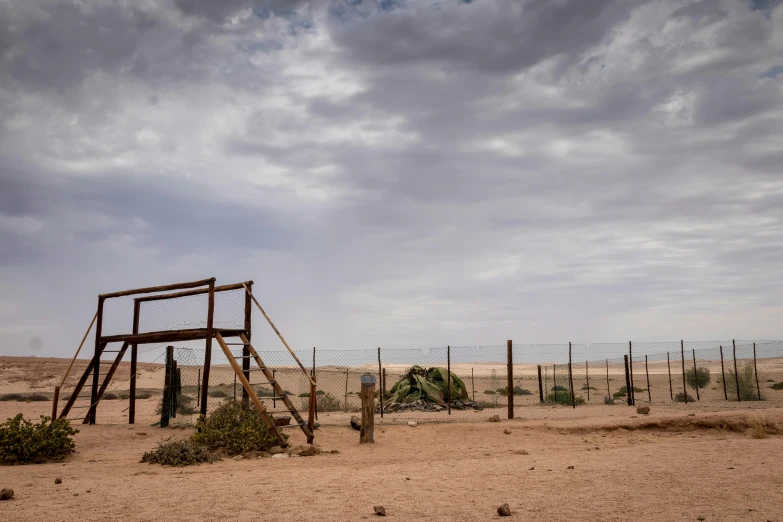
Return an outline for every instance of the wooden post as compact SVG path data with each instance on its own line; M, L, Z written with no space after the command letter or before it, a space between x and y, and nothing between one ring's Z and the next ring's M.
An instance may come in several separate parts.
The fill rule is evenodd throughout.
M209 378L211 366L211 357L212 339L214 335L213 329L214 309L214 287L215 279L211 278L209 283L207 321L204 365L203 378L201 388L201 395L200 414L206 417L208 404L208 398Z
M172 373L173 367L173 346L166 346L166 356L164 380L163 394L162 398L160 422L160 427L164 428L168 427L171 414Z
M587 398L588 403L590 400L590 391L589 370L589 364L587 360L585 364L586 374Z
M513 383L513 355L512 340L507 340L507 393L508 409L507 413L508 419L514 419L514 406Z
M685 405L688 401L688 396L687 392L685 372L684 349L684 342L685 341L681 340L681 349L682 371L683 393L684 397L683 398Z
M543 403L544 401L543 385L542 378L542 370L541 365L537 365L538 386L540 403Z
M756 344L754 341L753 346L753 353L754 373L757 387L757 391L758 399L760 402L762 399L760 391L760 387L759 383L757 367L756 348Z
M310 385L309 403L308 412L308 428L312 434L316 426L314 425L315 421L316 403L317 397L317 387L315 383L315 376L313 376Z
M557 405L558 401L558 392L556 376L556 364L553 364L553 387L554 401Z
M736 355L736 344L735 340L732 341L733 347L733 360L735 372L735 380L737 395L738 402L741 402L741 396L739 383L738 374Z
M448 415L451 415L451 403L452 399L451 384L450 348L448 344L447 349L447 394L448 392L447 407Z
M720 348L721 370L722 380L724 395L724 399L728 401L727 392L724 364L724 358L722 346L721 344Z
M360 395L362 416L361 414L360 441L361 444L374 442L374 422L375 406L374 402L375 388L375 376L368 374L361 377L361 388Z
M52 418L51 416L52 421L56 420L57 418L58 404L59 398L60 386L58 385L59 386L55 386L54 393L52 411Z
M635 389L633 370L632 346L632 342L629 341L629 368L630 384L630 388L627 390L631 398L631 406L635 405L635 392L634 387Z
M104 303L104 298L99 295L98 303L95 338L95 345L91 397L89 410L87 415L89 419L89 424L96 424L96 417L98 398L100 363L100 358L104 347L101 343Z
M314 345L313 349L312 366L312 375L314 382L316 379L316 348ZM318 420L318 409L317 400L316 400L314 408L315 408L315 419Z
M385 401L386 392L387 376L387 369L383 368L381 387L380 394L380 398L382 402Z
M648 402L651 402L651 395L650 384L648 366L648 357L649 356L645 355L645 367L646 377L648 396Z
M249 282L246 286L245 299L245 309L244 328L248 343L251 342L252 330L252 298L251 300L253 282ZM242 363L243 373L246 380L250 381L250 351L249 346L245 344L242 350ZM245 408L249 408L249 396L247 391L242 387L242 403Z
M474 374L474 370L475 369L471 368L471 374L472 394L472 399L474 403L475 401L475 389Z
M628 406L632 406L632 401L630 387L631 386L630 382L628 358L627 354L624 355L625 375L626 388L627 394L626 392L627 402Z
M695 349L692 349L693 364L694 372L694 382L696 390L697 397L697 401L700 401L699 385L698 380L696 361L695 353Z
M234 374L233 393L233 400L236 401L236 384L237 378L236 374Z
M349 411L348 410L348 404L347 400L348 396L348 388L349 374L349 370L347 367L346 370L345 391L344 400L345 412Z
M135 418L136 405L137 371L138 344L134 342L131 346L130 380L129 405L129 415L128 420L129 424L135 424ZM140 311L141 302L134 300L133 325L132 334L138 334L139 329Z
M381 354L381 349L382 348L378 347L378 357L379 371L379 375L378 379L382 381L382 375ZM380 415L382 419L384 416L383 404L383 400L381 400L380 403Z
M667 365L669 381L670 395L670 399L673 400L673 391L671 374L670 359L670 355L668 351L667 352Z
M569 385L571 397L572 406L574 409L576 405L575 402L575 396L573 383L572 360L572 349L571 342L569 342L569 360L568 369Z
M200 405L201 392L201 368L196 369L198 373L197 380L197 396L196 394L197 407L201 406Z
M608 400L611 404L612 399L612 396L610 391L609 374L609 370L608 359L606 359L606 374L607 394L607 402Z
M273 408L276 408L276 400L274 397L276 395L273 390L273 399L272 400L273 404ZM272 372L273 380L275 380L276 369L272 369Z

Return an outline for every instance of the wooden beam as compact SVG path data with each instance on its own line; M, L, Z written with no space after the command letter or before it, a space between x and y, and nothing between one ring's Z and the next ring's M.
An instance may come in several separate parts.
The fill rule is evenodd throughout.
M123 344L104 379L98 391L97 400L94 404L97 408L97 405L102 399L110 382L120 363L128 347L128 342L123 343ZM83 418L83 424L88 424L88 417Z
M106 299L133 295L185 289L189 289L208 285L215 282L215 277L203 280L188 282L151 287L140 288L104 294L99 295L99 298Z
M207 412L208 394L209 380L211 365L211 360L212 338L214 334L213 326L215 297L214 288L214 280L209 283L207 318L207 322L205 336L206 340L205 345L204 370L203 374L201 403L200 408L201 415L206 416ZM229 351L228 356L231 357L230 362L236 363Z
M98 398L100 359L102 352L106 344L101 342L102 327L103 319L103 313L105 298L99 295L98 304L96 325L93 375L90 406L88 412L89 424L96 424L96 418Z
M150 296L134 298L135 302L143 302L159 300L172 299L183 297L205 294L209 292L209 288L202 288L200 289L190 290L174 293L154 295ZM243 289L245 285L253 286L253 281L246 281L248 282L217 286L214 288L214 292L220 292Z
M137 369L138 343L133 343L131 347L130 384L129 401L129 415L128 419L130 425L135 423L136 395L137 378L136 377ZM137 302L134 303L133 330L133 334L138 334L140 313L140 304Z
M59 385L59 389L64 385L65 381L71 370L75 361L79 354L85 342L87 337L93 326L97 318L97 311L84 335L82 340L64 375Z
M136 334L126 334L101 337L101 343L124 342L126 341L132 344L142 344L185 341L192 340L206 339L209 331L205 328L197 329L169 330ZM221 329L220 332L225 337L235 337L244 332L244 330L238 329ZM216 330L213 330L212 338L213 337Z
M94 367L95 358L92 358L78 382L73 392L59 416L58 418L62 418L66 417L77 399Z

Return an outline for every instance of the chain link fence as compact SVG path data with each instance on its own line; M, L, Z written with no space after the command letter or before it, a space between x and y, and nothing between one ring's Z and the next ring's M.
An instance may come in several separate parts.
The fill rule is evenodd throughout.
M637 414L633 407L648 406L658 412L777 407L783 406L783 341L728 341L706 342L558 344L537 345L513 344L511 372L514 418L570 418ZM383 401L378 401L376 423L404 423L410 421L484 421L493 414L506 419L509 406L508 380L509 365L507 344L419 349L318 350L296 354L317 378L317 418L320 424L345 425L360 409L360 376L375 374L379 399L383 388ZM400 399L400 390L410 377L409 370L413 367L450 369L453 376L451 400L440 402ZM267 367L274 368L275 378L302 413L306 413L309 399L309 381L286 351L258 352ZM181 376L183 398L179 399L180 415L195 415L198 411L204 356L204 348L176 348L174 353ZM209 390L209 411L225 399L242 399L242 388L222 351L213 349ZM273 398L272 388L260 371L251 371L250 382L268 408L277 412L286 407ZM241 347L233 355L241 356Z

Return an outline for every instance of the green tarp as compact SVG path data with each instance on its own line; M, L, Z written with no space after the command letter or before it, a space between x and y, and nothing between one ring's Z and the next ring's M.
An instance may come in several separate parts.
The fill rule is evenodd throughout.
M408 403L420 400L446 406L448 401L461 400L468 400L468 395L464 382L452 372L451 377L451 397L449 397L448 374L447 370L439 367L423 368L419 366L412 366L391 389L389 393L389 401L397 403Z

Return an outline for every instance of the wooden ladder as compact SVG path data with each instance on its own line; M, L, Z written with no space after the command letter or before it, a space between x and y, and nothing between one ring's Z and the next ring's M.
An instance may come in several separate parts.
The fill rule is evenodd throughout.
M243 386L248 396L265 423L275 435L284 447L287 443L278 430L282 428L298 426L306 436L308 444L312 444L314 436L310 428L301 416L288 396L272 374L271 370L264 363L244 333L240 333L241 345L247 348L250 358L259 366L250 370L260 370L264 375L266 379L272 386L274 395L264 399L281 400L285 406L286 410L269 412L264 405L247 379L241 366L235 360L244 356L233 356L226 342L219 331L216 331L216 338L225 355ZM272 415L282 413L290 414L297 423L289 426L277 426Z

